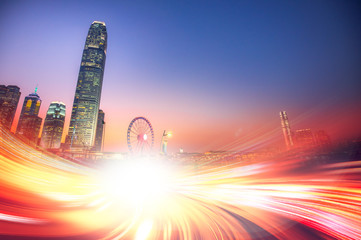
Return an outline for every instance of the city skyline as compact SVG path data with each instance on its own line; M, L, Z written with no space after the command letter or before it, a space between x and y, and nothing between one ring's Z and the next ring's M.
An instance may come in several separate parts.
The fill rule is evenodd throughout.
M339 1L306 0L286 1L213 0L205 1L93 1L2 0L0 4L0 19L3 23L0 50L0 239L138 239L236 240L263 239L307 240L328 239L361 239L361 176L361 33L361 0Z
M18 2L5 2L2 17L10 26L10 31L4 41L0 78L3 84L19 86L22 94L20 101L38 84L45 106L54 101L63 101L70 107L79 67L79 60L87 28L93 20L106 21L110 38L101 107L107 114L107 130L104 150L126 151L126 128L135 116L146 116L154 127L157 147L164 129L175 133L168 146L172 153L182 147L185 151L203 151L221 149L228 149L228 145L257 130L268 132L278 128L277 136L282 140L282 133L277 112L286 109L293 129L326 130L333 138L354 137L360 134L360 97L358 93L360 73L356 66L360 56L359 35L356 31L358 15L356 3L321 4L317 3L307 10L308 3L293 3L288 5L274 4L275 10L266 10L268 5L264 2L258 6L248 3L223 5L219 9L217 3L211 3L202 11L201 5L196 3L182 6L175 3L164 6L157 5L140 8L129 3L119 4L123 11L130 10L122 17L116 17L108 2L97 14L94 7L88 6L89 11L75 18L75 12L69 10L66 20L72 23L65 28L58 22L62 15L57 8L64 10L64 6L59 6L55 3L48 3L41 6L35 2L33 6ZM34 27L24 22L20 15L36 18L51 39L31 41L35 35L43 36ZM21 40L14 41L16 35L32 42L33 48L24 50ZM287 24L281 21L287 14L287 10L299 8ZM24 65L26 75L17 72L14 64L18 61ZM41 49L30 65L24 64L41 45ZM253 11L254 17L246 13L242 18L237 15L248 10ZM225 13L230 15L219 22L215 19ZM51 86L58 83L58 91L50 93ZM44 119L46 110L43 106L40 110L40 117ZM69 125L70 112L68 108L65 130ZM143 16L136 21L130 13ZM56 69L59 73L50 77L49 73ZM182 14L175 14L177 7L181 7ZM321 15L317 15L320 7L324 7ZM267 17L272 17L273 22L266 22ZM28 35L24 28L36 34ZM169 26L162 21L169 18ZM15 57L22 51L23 58ZM185 13L189 13L189 19L185 19ZM67 30L70 37L64 37ZM261 13L266 13L265 17L260 17ZM65 52L61 56L58 51ZM143 21L148 17L150 21Z

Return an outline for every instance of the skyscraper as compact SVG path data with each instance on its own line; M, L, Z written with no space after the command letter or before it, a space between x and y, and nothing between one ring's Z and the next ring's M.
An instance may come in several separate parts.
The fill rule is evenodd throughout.
M103 111L101 110L99 110L98 115L97 125L96 132L96 136L95 140L94 149L96 151L101 151L102 149L103 136L104 128L104 123L105 125L104 119L105 115Z
M41 104L42 101L37 93L37 87L34 92L30 94L26 97L25 98L20 116L17 128L17 133L25 137L34 142L37 142L38 137L42 121L42 120L38 115Z
M0 125L1 125L10 130L12 125L17 107L21 93L19 87L12 85L4 86L6 85L0 85Z
M281 111L280 114L282 128L285 141L285 142L287 149L290 149L294 144L292 138L289 121L288 122L288 117L286 111Z
M106 27L104 22L94 21L91 25L87 36L83 52L81 64L75 94L70 122L67 143L73 148L81 148L92 147L94 143L96 131L98 113L100 102L106 56L107 42L107 34Z
M64 103L60 102L52 102L50 105L45 118L44 123L41 139L41 146L45 148L60 148L61 141L62 137L64 124L65 120L65 112L66 108Z

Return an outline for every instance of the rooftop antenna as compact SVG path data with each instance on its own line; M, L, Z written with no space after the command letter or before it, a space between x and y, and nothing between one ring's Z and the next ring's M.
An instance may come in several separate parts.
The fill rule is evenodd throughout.
M38 83L35 88L35 93L37 93L38 87Z

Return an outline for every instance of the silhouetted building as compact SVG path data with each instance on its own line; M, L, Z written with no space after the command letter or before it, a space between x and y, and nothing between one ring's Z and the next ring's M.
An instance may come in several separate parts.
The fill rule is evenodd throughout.
M62 137L65 118L66 107L64 103L60 102L52 102L50 105L45 118L44 123L41 140L41 146L45 148L60 148L61 141Z
M321 146L330 146L331 144L331 140L328 134L323 130L320 130L316 131L316 132L314 136L315 136L315 141L316 145Z
M286 111L282 111L280 112L281 124L282 128L285 142L287 149L290 149L294 144L292 137L290 126L288 119L288 117Z
M310 147L314 146L314 140L313 135L311 129L303 129L299 130L296 130L294 135L295 141L298 147Z
M6 85L0 85L0 125L10 130L14 119L17 107L21 93L19 87L12 85L4 86Z
M37 93L37 88L36 88L34 93L29 94L25 99L23 105L18 124L16 133L25 137L34 142L37 142L42 120L38 115L41 104L42 101Z
M99 110L97 123L96 134L95 142L94 146L94 150L97 151L101 151L102 149L103 138L104 128L105 120L104 122L105 116L105 115L103 111L101 110Z
M104 22L94 21L91 25L87 36L84 49L77 83L68 133L67 142L72 148L88 148L93 146L95 139L99 106L100 102L106 56L107 42L107 34L106 27Z

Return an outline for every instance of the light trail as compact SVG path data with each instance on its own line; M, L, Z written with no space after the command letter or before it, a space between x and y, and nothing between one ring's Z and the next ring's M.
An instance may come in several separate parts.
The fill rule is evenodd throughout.
M195 169L191 166L177 165L154 159L130 159L116 163L113 162L103 168L93 169L32 148L14 138L10 133L1 130L0 149L0 238L10 239L17 237L21 239L40 238L75 239L322 239L361 239L361 161L344 162L306 167L305 162L296 155L282 155L282 157L254 162L241 162L226 166L215 167L203 165L201 169Z

